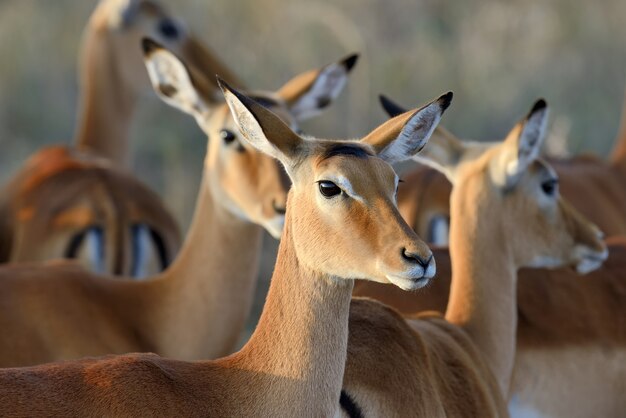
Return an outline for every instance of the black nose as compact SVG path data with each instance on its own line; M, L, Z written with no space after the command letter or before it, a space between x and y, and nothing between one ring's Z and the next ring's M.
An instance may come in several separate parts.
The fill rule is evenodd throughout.
M272 203L272 206L274 210L277 214L284 215L286 212L286 207L277 205L276 201L275 199Z
M423 258L419 254L408 252L406 248L403 248L401 252L402 257L407 261L411 263L416 263L425 269L427 268L429 264L433 257L432 252L427 259Z

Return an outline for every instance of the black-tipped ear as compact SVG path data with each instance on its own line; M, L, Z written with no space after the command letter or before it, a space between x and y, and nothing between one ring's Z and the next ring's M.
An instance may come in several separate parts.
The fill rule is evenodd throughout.
M399 162L411 158L423 148L437 126L443 114L449 105L452 97L452 93L447 93L419 109L403 113L390 119L381 125L360 141L372 146L379 157L391 163Z
M535 102L527 116L513 128L500 148L500 152L498 158L494 159L491 165L491 171L495 181L505 187L511 187L517 182L521 175L531 164L539 156L541 147L545 139L547 129L548 115L548 108L545 99L540 99Z
M407 112L409 110L402 107L398 104L390 99L386 96L380 93L379 98L380 103L384 110L388 115L390 117L395 117L399 115Z
M442 111L444 111L448 109L452 101L453 97L453 92L449 91L438 99L441 105L442 109Z
M307 71L293 78L275 93L284 100L292 116L299 122L317 115L337 98L346 84L348 77L358 60L358 54L352 54L319 69Z
M528 119L534 114L539 111L543 110L548 107L547 106L547 102L542 98L541 98L536 101L526 117L526 119Z
M353 53L342 60L342 63L346 69L347 72L349 72L353 69L357 62L359 58L359 54L357 53Z

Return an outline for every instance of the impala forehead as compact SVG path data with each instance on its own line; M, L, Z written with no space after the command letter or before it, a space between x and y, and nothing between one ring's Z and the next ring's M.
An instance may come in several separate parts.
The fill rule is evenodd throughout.
M369 155L364 158L351 155L335 155L329 158L325 159L318 162L315 168L315 181L332 181L353 197L362 199L369 195L383 191L387 191L390 195L394 195L399 179L395 172L389 164L378 158Z

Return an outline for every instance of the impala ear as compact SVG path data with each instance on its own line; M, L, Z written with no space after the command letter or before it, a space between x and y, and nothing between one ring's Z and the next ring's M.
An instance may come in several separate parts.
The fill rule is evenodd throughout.
M441 126L437 126L434 131L429 141L428 146L421 152L414 155L413 159L419 162L432 167L445 174L451 180L452 166L458 162L464 150L464 146L462 142L451 133ZM405 108L384 95L380 95L379 98L381 105L385 111L390 117L394 117L402 113L406 112Z
M510 187L515 185L517 181L533 161L538 158L542 144L545 139L548 117L548 109L547 104L544 99L539 99L533 106L528 115L514 127L505 140L501 145L500 152L492 162L490 169L495 182L504 187Z
M419 109L403 113L385 122L361 140L372 146L379 157L391 163L403 161L411 158L421 150L427 142L445 111L449 106L453 96L451 91Z
M301 149L304 141L294 132L276 115L265 107L231 87L225 82L218 78L218 84L221 88L232 115L246 141L255 148L281 161L289 174L291 167L297 162L297 154Z
M388 116L392 118L397 116L410 110L401 106L396 102L392 100L386 96L380 93L379 97L379 101L383 109L387 114Z
M210 109L205 99L201 96L200 89L196 86L202 77L193 76L183 62L171 52L153 40L144 37L142 44L144 55L144 61L154 90L163 101L172 106L195 117L199 125L203 128ZM203 86L206 82L200 81Z
M317 115L337 98L345 86L350 72L356 64L358 58L358 54L352 54L337 62L328 65L322 68L309 71L296 76L277 91L278 96L285 100L290 112L296 120L300 121L311 118Z

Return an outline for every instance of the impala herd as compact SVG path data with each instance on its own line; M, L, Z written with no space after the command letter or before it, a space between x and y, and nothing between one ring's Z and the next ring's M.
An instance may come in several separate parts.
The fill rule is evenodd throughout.
M164 8L150 0L100 0L84 32L80 56L80 106L73 146L52 146L34 153L0 192L0 383L0 416L45 416L482 417L621 417L626 413L626 237L626 178L626 125L608 162L588 156L564 159L541 156L548 123L548 104L541 98L500 142L464 142L437 124L454 98L451 92L410 111L381 95L381 105L391 118L359 140L320 139L302 134L297 124L320 113L339 96L359 58L356 54L294 77L277 91L251 90ZM194 217L184 240L163 201L130 172L129 132L138 96L151 86L161 100L193 117L209 139ZM236 347L251 309L258 273L263 229L281 242L262 315L251 338L238 351ZM421 163L401 181L391 165L407 160Z

